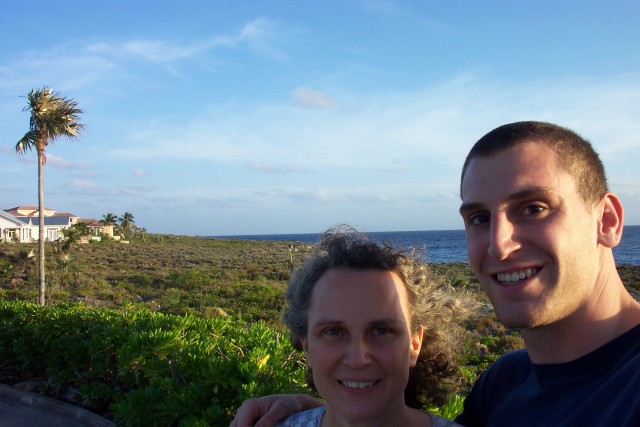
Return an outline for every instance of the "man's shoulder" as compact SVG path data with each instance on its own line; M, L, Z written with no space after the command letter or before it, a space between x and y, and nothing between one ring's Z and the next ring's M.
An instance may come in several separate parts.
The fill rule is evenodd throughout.
M525 349L510 351L502 355L487 368L481 375L476 382L473 388L476 393L482 390L482 394L486 397L509 393L516 384L520 384L535 371L527 352Z
M530 371L533 365L529 356L525 349L520 349L507 352L502 355L487 368L487 372L494 373L500 371L500 375L504 375L506 370L513 371Z

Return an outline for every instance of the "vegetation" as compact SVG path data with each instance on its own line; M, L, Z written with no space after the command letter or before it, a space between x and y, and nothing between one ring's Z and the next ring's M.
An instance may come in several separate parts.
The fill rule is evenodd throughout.
M297 267L312 249L310 245L288 242L244 241L140 233L127 244L107 240L88 244L69 241L71 234L62 242L47 245L49 282L46 308L25 303L36 301L33 244L5 244L0 247L0 351L5 356L0 368L0 382L13 384L36 378L39 390L118 420L119 425L137 425L142 418L146 425L228 425L233 410L246 397L273 392L283 392L302 387L302 356L292 351L281 322L283 294L291 269ZM492 361L508 350L524 346L518 332L507 330L500 324L468 265L464 263L432 264L430 269L450 286L452 292L466 302L470 314L464 322L466 331L460 352L462 394L453 397L447 405L428 409L449 419L460 411L466 389ZM640 291L640 266L621 265L618 269L629 290L638 298Z
M136 227L133 214L129 212L125 212L123 215L118 218L119 224L121 231L126 238L129 238Z
M67 239L54 245L47 243L49 282L47 297L48 304L67 302L82 302L92 307L122 308L132 304L138 307L175 315L192 314L202 316L220 310L249 322L264 320L272 325L279 325L283 300L283 291L290 273L288 244L284 242L252 242L141 233L126 244L108 240L86 244L75 243L69 246ZM29 253L35 246L30 244L5 244L0 249L0 299L17 299L35 302L32 286L34 282L32 261L24 260L17 266L21 252ZM298 264L311 248L305 245L297 245L294 261Z
M107 212L109 213L104 214L102 219L98 222L106 226L112 225L116 225L117 224L118 216L111 212Z
M79 122L79 117L82 112L77 106L76 101L61 96L50 88L32 89L27 96L27 106L22 110L31 112L29 130L17 143L15 149L19 155L35 149L38 161L38 191L39 221L38 255L39 263L39 292L38 301L40 305L44 305L46 288L45 283L45 252L44 245L46 237L44 223L44 178L43 171L46 161L46 155L45 150L48 144L61 137L66 137L70 139L78 138L78 132L84 127Z
M28 374L31 378L47 378L37 383L38 391L78 404L113 419L122 426L228 426L237 407L249 397L280 392L305 392L305 370L301 354L292 349L285 337L259 322L248 325L228 317L206 319L193 316L173 316L142 310L123 310L91 309L79 304L65 304L43 307L18 301L8 302L0 301L0 351L3 355L4 378Z

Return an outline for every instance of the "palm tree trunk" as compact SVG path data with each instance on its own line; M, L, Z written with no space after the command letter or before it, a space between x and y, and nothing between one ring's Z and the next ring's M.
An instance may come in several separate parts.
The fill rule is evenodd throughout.
M38 303L43 306L45 305L45 292L46 288L45 277L45 228L44 224L45 220L44 207L44 184L43 180L44 156L42 152L38 149L38 197L39 219L38 256L39 254L39 296Z

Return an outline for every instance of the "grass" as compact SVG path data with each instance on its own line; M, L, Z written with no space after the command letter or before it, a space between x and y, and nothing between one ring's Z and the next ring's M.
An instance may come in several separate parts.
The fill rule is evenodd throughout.
M292 267L298 267L313 248L308 244L277 241L250 241L150 234L146 234L126 244L112 241L105 241L73 246L68 253L55 252L53 245L47 244L47 262L48 304L53 305L69 301L82 302L85 306L118 309L144 308L168 314L191 314L202 317L231 316L247 323L263 320L274 329L282 330L283 293ZM462 340L461 355L462 372L468 387L490 363L506 351L524 347L518 332L506 330L497 320L489 302L468 265L459 263L430 264L432 272L450 286L453 293L471 302L472 313L464 322L466 333ZM37 301L37 257L29 257L30 251L37 252L36 244L1 244L0 249L0 300ZM624 283L635 298L640 300L640 266L622 265L617 267Z
M88 306L118 308L140 306L170 314L191 314L208 316L226 313L249 321L264 320L274 327L279 328L283 301L283 293L292 267L298 266L313 248L309 244L293 243L293 252L289 246L292 242L216 239L172 235L144 234L126 245L112 240L73 246L67 254L55 253L53 245L47 244L47 264L48 304L79 300ZM0 245L0 299L18 299L35 302L37 297L37 274L36 257L28 257L29 252L37 253L36 244L5 244ZM492 309L467 263L431 264L432 271L450 285L454 291L477 300L478 323L488 322L492 315ZM624 283L636 299L640 299L640 266L622 265L617 267Z

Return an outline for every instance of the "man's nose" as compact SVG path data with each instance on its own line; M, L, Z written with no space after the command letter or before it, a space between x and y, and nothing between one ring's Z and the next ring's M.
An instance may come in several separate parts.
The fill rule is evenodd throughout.
M520 249L521 245L517 237L515 225L508 219L504 213L492 216L491 223L491 229L488 253L492 258L499 260L503 260L509 257L510 254Z

